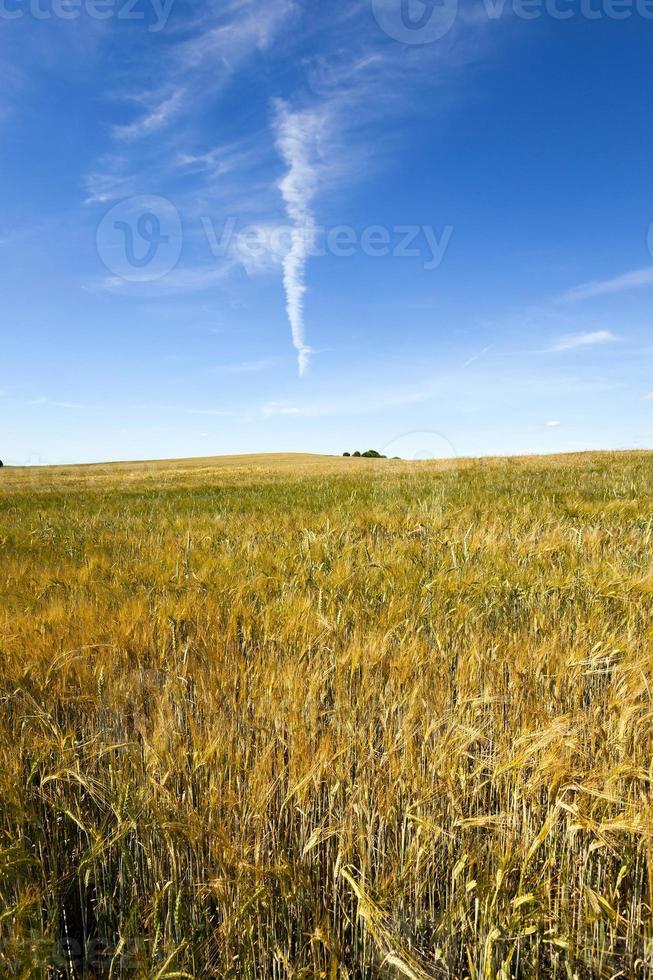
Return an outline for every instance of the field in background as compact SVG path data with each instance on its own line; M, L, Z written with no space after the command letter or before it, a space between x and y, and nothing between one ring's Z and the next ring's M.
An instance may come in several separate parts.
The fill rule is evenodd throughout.
M0 472L0 977L63 977L374 978L647 977L653 968L652 891L653 779L653 456L641 453L414 464L307 457L259 457Z

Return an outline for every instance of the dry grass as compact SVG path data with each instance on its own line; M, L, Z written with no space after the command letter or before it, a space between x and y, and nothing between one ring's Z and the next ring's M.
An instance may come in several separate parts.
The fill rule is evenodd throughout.
M653 458L643 453L433 464L284 457L0 473L1 614L0 628L0 977L426 978L647 977L653 968L652 892L653 662Z

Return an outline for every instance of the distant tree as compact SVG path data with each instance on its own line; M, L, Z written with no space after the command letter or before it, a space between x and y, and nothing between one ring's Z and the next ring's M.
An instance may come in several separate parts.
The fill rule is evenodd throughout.
M345 457L351 457L351 454L348 452L344 452L343 455Z
M4 465L2 461L0 459L0 468L3 468Z
M361 453L359 451L355 451L353 454L353 457L361 457Z
M366 458L375 458L379 459L382 458L386 458L378 452L374 450L368 450L361 455Z

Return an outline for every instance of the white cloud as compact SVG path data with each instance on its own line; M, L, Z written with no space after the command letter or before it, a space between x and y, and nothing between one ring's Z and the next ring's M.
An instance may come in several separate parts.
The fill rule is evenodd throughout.
M130 91L123 96L126 101L141 103L146 106L146 113L131 124L113 127L113 137L122 141L132 141L164 129L184 111L194 112L207 101L215 98L246 60L256 52L267 49L296 8L293 0L268 0L263 6L256 0L237 0L231 4L207 5L205 15L194 23L195 34L188 39L172 44L163 66L158 60L155 65L145 64L145 77L155 69L157 77L165 78L166 82L159 91L153 92L146 88L139 92Z
M653 391L647 393L643 396L643 400L649 401L653 401Z
M483 47L480 43L481 23L476 25L461 21L454 40L411 49L399 44L388 45L382 31L368 32L369 0L352 1L343 13L329 9L328 22L315 17L315 33L322 28L328 40L318 55L305 59L311 95L306 103L277 101L275 124L277 146L289 170L280 185L288 215L295 228L292 243L283 263L288 316L301 374L305 371L312 351L307 342L304 315L307 261L315 242L316 229L313 210L318 192L323 197L343 178L361 178L380 165L388 151L396 146L389 134L389 117L404 119L423 99L425 84L439 85L449 72L479 59ZM361 17L356 26L353 17Z
M186 219L184 263L192 261L194 269L180 268L154 285L161 290L204 289L218 281L223 273L206 268L207 243L201 220L209 216L250 218L250 227L261 229L263 242L273 242L281 219L279 189L290 221L289 242L280 255L275 248L247 249L244 237L235 235L231 251L213 257L224 259L227 272L238 262L252 276L282 266L287 310L300 373L305 373L311 352L305 329L306 264L315 242L314 198L327 192L343 177L368 174L371 167L380 167L387 152L397 145L389 135L388 116L402 118L421 104L424 84L440 86L447 72L479 60L482 54L481 36L490 34L461 20L446 43L409 49L391 43L372 23L368 0L353 0L342 8L313 10L297 0L224 0L207 4L177 32L169 30L165 46L144 50L140 62L135 60L125 87L107 94L131 105L139 117L112 129L114 139L128 145L129 153L98 161L87 181L89 204L150 192L153 184L164 194L174 193L174 203ZM257 71L261 51L266 53L265 76L273 93L286 89L288 63L295 63L302 77L295 89L287 90L286 100L276 102L273 130L257 128L256 113L245 112L240 131L230 126L227 140L216 147L220 134L206 138L207 108L214 110L233 78L246 74L245 87ZM275 144L288 170L278 183L278 160L274 158ZM102 285L109 290L121 289L121 283L110 277Z
M586 300L641 288L653 285L653 265L606 280L597 280L577 286L562 295L562 301L572 302Z
M256 162L260 157L260 146L250 135L240 139L217 145L201 153L193 153L183 150L179 152L176 161L178 168L188 173L202 173L215 177L222 178L227 174L237 171L242 171L244 167Z
M225 75L229 75L242 60L255 50L265 50L272 42L281 28L298 7L290 0L269 0L264 5L257 0L241 0L227 8L225 17L222 22L199 31L196 37L182 44L179 49L179 61L183 68L196 70L207 65Z
M311 205L317 191L318 181L317 149L325 121L324 116L319 110L291 111L285 102L277 101L276 106L275 129L278 149L288 169L279 186L292 226L290 247L283 261L283 277L286 294L286 307L291 329L293 343L298 355L299 374L303 375L307 369L311 350L305 341L304 300L306 292L306 263L315 243L316 227Z
M243 265L248 275L252 275L277 269L284 266L284 261L292 245L294 230L291 226L275 223L268 224L252 224L237 233L234 238L229 254ZM308 243L309 248L314 236L310 235L311 239Z
M554 420L550 420L546 422L546 426L550 428L556 428L560 426L561 425L560 421Z
M111 158L99 162L99 166L103 168L88 174L84 180L88 195L85 200L85 204L102 204L111 201L132 196L136 193L137 185L134 177L123 172L125 161L118 158Z
M262 411L265 416L295 416L303 414L299 408L285 402L271 402L263 407Z
M149 135L167 126L180 112L184 104L184 89L177 89L166 97L152 105L146 113L131 124L113 127L113 134L116 139L123 141L132 141Z
M610 331L606 330L598 330L600 331L584 332L566 335L560 338L549 350L552 352L561 352L583 347L599 345L614 342L618 340L617 336Z

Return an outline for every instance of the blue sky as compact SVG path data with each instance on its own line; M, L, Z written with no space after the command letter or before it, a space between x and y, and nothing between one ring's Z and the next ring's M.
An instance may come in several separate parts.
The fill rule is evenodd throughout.
M390 447L393 455L474 455L653 446L652 300L653 296L653 123L650 118L653 2L634 0L496 0L439 6L420 0L265 0L222 0L1 0L0 57L4 85L0 106L0 239L3 369L0 378L0 458L18 464L285 451L325 452Z

